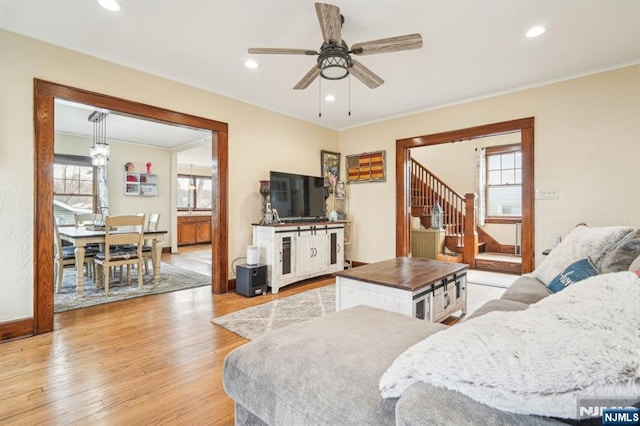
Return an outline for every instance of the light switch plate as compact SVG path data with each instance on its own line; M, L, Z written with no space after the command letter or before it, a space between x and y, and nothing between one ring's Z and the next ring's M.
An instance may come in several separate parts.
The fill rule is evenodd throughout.
M538 200L558 200L559 198L559 189L555 188L553 189L536 189L535 194L535 198Z

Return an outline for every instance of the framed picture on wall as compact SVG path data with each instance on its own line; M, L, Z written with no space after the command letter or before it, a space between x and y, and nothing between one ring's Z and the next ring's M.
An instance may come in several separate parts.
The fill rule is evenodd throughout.
M386 151L382 150L383 151L368 152L354 155L347 155L346 158L347 183L382 182L386 181L385 170L385 157Z
M332 152L324 150L321 150L321 175L324 179L325 187L330 187L330 178L332 175L335 179L335 182L337 182L339 178L340 157L340 153Z

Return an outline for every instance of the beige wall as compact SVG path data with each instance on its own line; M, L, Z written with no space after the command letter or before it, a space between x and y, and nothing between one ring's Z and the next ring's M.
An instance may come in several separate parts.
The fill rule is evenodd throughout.
M337 132L202 90L7 32L0 30L0 85L2 92L0 99L0 211L0 240L12 243L0 245L0 322L33 316L33 220L34 216L33 155L33 79L38 78L228 123L229 128L229 261L246 254L246 246L251 243L251 223L259 219L258 180L268 178L271 169L319 175L319 150L338 151L338 136Z
M346 155L381 149L387 150L387 182L353 185L349 188L350 208L354 218L354 260L373 263L395 255L395 139L532 116L536 117L535 186L542 189L555 188L560 189L560 200L536 202L536 261L544 248L552 246L554 235L564 235L578 222L584 221L591 225L639 225L640 195L635 189L640 179L640 66L634 66L550 85L431 111L337 132L195 88L0 30L0 182L0 240L13 243L0 245L0 322L33 316L33 77L229 123L230 188L229 193L229 262L246 253L246 245L251 243L251 223L259 219L258 179L267 179L270 169L315 175L319 172L319 150L325 149Z
M559 189L559 200L536 200L535 222L536 264L542 260L541 251L553 245L555 235L565 236L576 223L585 222L590 225L640 225L640 193L637 188L640 177L640 65L615 70L521 91L390 120L340 132L340 150L343 155L381 149L387 150L387 182L352 185L350 207L353 214L355 229L354 259L365 262L379 261L395 256L395 139L405 138L526 117L535 116L535 188L540 189Z

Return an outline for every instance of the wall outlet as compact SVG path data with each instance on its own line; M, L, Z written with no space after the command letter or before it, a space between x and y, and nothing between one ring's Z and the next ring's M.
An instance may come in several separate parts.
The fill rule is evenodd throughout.
M536 189L535 194L535 198L538 200L558 200L559 198L559 189L555 188L551 188L553 189Z

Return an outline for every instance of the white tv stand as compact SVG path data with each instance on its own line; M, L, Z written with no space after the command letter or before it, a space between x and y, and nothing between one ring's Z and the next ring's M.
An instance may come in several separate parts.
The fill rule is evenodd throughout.
M344 269L343 245L344 241L344 224L340 222L305 222L301 223L293 223L266 225L253 225L253 245L258 246L260 255L260 264L267 264L267 284L271 287L273 295L278 293L280 288L292 283L317 276L338 272Z

